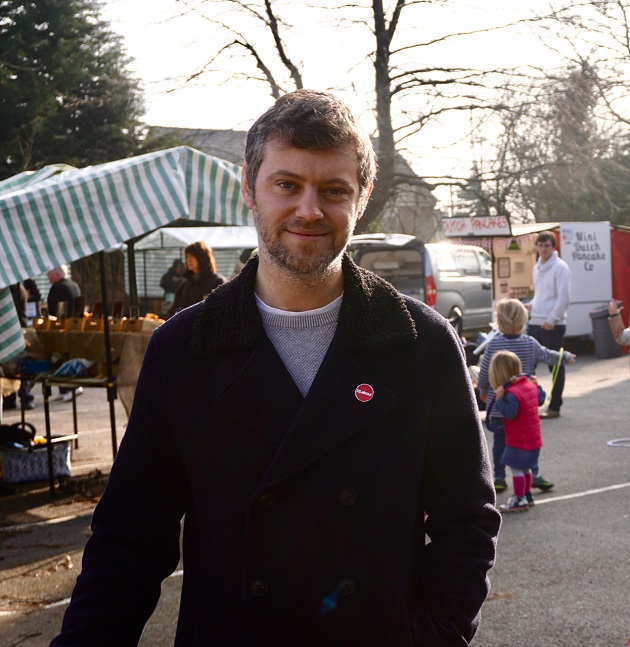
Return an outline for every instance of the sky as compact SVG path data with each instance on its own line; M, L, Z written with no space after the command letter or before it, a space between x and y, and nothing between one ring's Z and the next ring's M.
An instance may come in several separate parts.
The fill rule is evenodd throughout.
M174 0L105 0L103 16L123 38L127 52L134 60L129 68L141 80L145 95L146 109L145 122L150 125L198 128L247 130L253 120L273 102L264 83L241 79L225 82L218 76L205 76L201 83L182 83L183 79L198 70L215 50L219 35L210 22L196 14L181 17L182 5ZM319 89L332 89L348 102L369 131L374 125L370 106L373 99L373 69L365 57L373 42L367 23L357 24L333 31L337 13L320 9L318 13L307 13L303 3L291 1L278 11L296 27L287 37L292 52L298 51L305 63L305 86ZM427 40L451 33L507 23L548 6L547 0L530 0L524 4L509 0L459 0L455 10L453 2L428 4L423 7L421 24L408 23L406 13L397 33L397 45ZM462 65L523 65L546 66L552 55L525 27L508 33L497 32L457 39L430 48L441 64ZM425 129L422 136L405 142L411 152L407 157L418 174L427 176L451 173L466 174L472 165L473 145L467 135L470 120L465 114ZM248 61L237 60L232 63L235 70L247 69ZM358 61L349 78L348 66L363 52L363 62ZM221 19L221 2L214 2L217 13L211 17ZM318 0L318 5L335 4L332 0ZM439 198L444 202L450 200L443 190Z

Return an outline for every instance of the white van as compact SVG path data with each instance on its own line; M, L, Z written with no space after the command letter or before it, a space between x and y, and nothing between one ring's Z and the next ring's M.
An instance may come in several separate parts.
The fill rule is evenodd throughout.
M448 243L424 243L415 237L401 234L379 234L354 235L350 242L349 249L358 265L370 270L392 283L400 292L425 302L445 317L453 320L459 332L487 327L492 319L492 268L491 257L483 248L472 245L459 245Z

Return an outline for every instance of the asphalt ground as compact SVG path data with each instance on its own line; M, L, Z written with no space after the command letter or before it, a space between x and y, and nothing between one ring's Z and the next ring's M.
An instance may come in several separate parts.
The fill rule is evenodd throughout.
M536 506L529 511L504 515L496 566L491 571L492 591L483 608L481 625L473 644L479 647L620 647L630 644L630 363L627 355L604 361L578 351L577 363L568 367L562 418L542 421L544 445L541 455L541 473L556 485L552 491L536 495ZM0 499L0 647L46 646L58 630L80 566L83 547L90 533L88 523L112 462L108 406L103 391L94 388L77 399L80 443L72 458L73 476L53 499L45 482L3 487ZM181 567L164 582L161 602L146 628L140 644L144 647L161 647L173 644L181 582ZM72 419L70 403L52 402L52 433L59 434L71 431ZM43 432L44 422L40 393L36 391L36 409L27 413L27 419ZM127 418L119 402L116 406L117 438L122 438ZM539 371L543 388L550 384L546 368ZM19 412L4 413L4 423L19 419ZM500 504L508 499L510 491L498 496Z

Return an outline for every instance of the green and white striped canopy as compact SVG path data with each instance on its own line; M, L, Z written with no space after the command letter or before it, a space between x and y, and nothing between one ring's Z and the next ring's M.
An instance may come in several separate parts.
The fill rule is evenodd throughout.
M25 172L0 183L0 293L0 363L24 349L22 334L8 286L58 266L98 252L182 218L201 222L231 225L253 225L253 217L243 202L240 192L240 167L188 147L178 147L78 170L62 165L50 166L33 173Z

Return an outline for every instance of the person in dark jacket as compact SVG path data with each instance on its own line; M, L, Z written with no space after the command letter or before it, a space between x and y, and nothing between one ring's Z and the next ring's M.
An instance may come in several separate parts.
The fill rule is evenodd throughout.
M39 302L41 299L41 294L35 280L31 278L28 278L23 281L23 284L27 291L28 295L28 302Z
M66 306L65 316L69 317L73 316L75 299L81 295L81 291L77 283L68 278L68 268L65 264L48 271L47 275L51 285L47 299L48 314L54 316L60 316L59 308L59 304L65 302ZM72 401L72 389L65 387L60 387L58 395L53 399L68 402ZM80 396L83 392L83 387L79 387L74 390L76 396Z
M429 307L397 292L390 284L354 264L344 250L370 195L376 168L372 145L345 105L328 93L300 90L281 97L248 131L241 193L255 217L260 247L236 278L214 290L205 301L182 311L155 331L145 355L130 419L105 491L95 511L81 572L54 647L136 645L159 598L161 582L177 567L180 555L180 525L183 518L183 588L175 645L189 647L206 645L331 647L342 646L467 645L472 640L489 587L487 572L494 560L500 515L496 509L488 452L461 346L451 325Z
M51 285L48 295L47 301L48 311L49 315L58 316L58 304L66 301L66 316L70 317L73 315L75 298L80 296L81 292L79 287L75 282L68 278L68 269L66 264L48 271L47 275Z
M36 282L32 278L28 278L23 281L23 284L28 294L28 298L26 308L26 314L30 325L33 319L40 315L39 307L42 297Z
M181 310L201 301L220 285L226 282L226 277L216 272L216 264L212 250L202 242L195 242L185 248L185 256L187 269L180 284L175 293L174 301L167 313L168 319Z
M180 258L176 258L169 269L161 276L160 285L164 290L165 308L166 311L173 304L175 293L183 280L183 275L186 269L186 265Z

